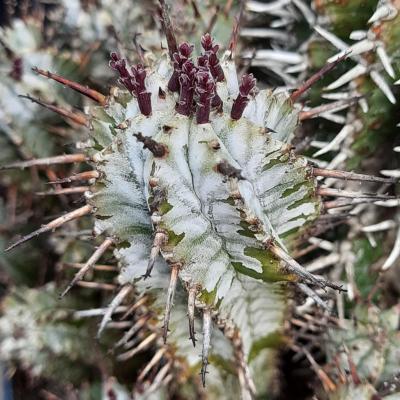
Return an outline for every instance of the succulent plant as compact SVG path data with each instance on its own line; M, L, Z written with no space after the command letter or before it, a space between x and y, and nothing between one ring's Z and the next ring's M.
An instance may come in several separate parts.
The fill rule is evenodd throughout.
M138 392L151 392L168 383L178 393L195 390L204 394L196 376L200 363L203 384L209 367L208 393L211 398L233 398L240 390L243 398L250 398L256 393L262 397L273 390L276 374L276 349L284 340L283 333L287 296L293 283L320 306L325 306L317 291L328 287L339 290L341 286L309 273L289 255L297 237L318 219L324 208L323 197L361 198L365 201L384 199L388 196L337 191L319 186L316 176L387 183L393 180L312 167L305 158L295 154L290 142L299 120L307 118L293 104L313 83L337 64L330 64L292 93L263 90L257 92L253 75L246 74L238 81L233 55L237 38L236 28L229 49L219 61L219 48L207 33L201 40L202 50L195 63L192 45L185 42L178 46L164 3L163 22L169 52L154 61L151 56L143 60L148 64L130 67L118 53L111 53L110 67L118 73L123 90L114 87L108 96L40 68L36 72L72 88L97 102L97 106L87 107L86 113L74 112L30 98L89 129L89 140L79 144L86 152L9 164L7 169L64 163L87 163L94 168L57 181L61 183L86 181L91 185L75 189L85 193L87 204L50 222L11 245L9 250L42 233L54 230L65 223L89 214L95 214L95 235L104 235L105 239L63 292L63 296L91 270L108 249L113 248L119 265L118 282L121 287L104 314L99 330L101 334L122 302L135 299L134 308L145 305L150 317L126 331L118 346L126 349L118 358L125 360L150 347L158 349L142 373L142 379L152 370L153 378L148 386L137 387ZM200 362L187 336L196 344L195 329L200 326L202 318L202 353ZM188 313L188 332L183 322Z

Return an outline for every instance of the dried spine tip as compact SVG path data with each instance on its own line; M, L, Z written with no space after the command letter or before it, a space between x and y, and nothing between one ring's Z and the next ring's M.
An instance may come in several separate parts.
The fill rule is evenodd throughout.
M341 197L359 199L365 198L368 199L381 200L396 199L396 197L394 196L371 193L355 192L338 189L325 187L319 187L316 192L318 195L323 196Z
M84 180L82 181L93 179L97 179L100 175L98 171L92 170L94 171L87 171L80 173L64 178L58 179L53 181L49 181L48 184L52 184L69 183L77 181Z
M214 96L215 84L212 77L209 72L205 71L200 71L197 75L196 93L198 97L196 117L197 124L202 124L209 123L209 117L211 109L211 101Z
M337 170L332 170L320 168L312 168L312 174L315 176L328 177L347 180L351 180L371 182L386 183L388 184L397 182L397 179L391 178L386 178L367 175L350 172Z
M309 89L317 82L322 79L325 75L331 71L342 61L347 57L347 53L333 62L326 65L304 82L304 84L295 91L292 93L290 97L293 102L295 101L304 93Z
M212 323L211 313L210 309L203 309L203 341L201 358L202 360L201 374L203 387L205 387L206 375L207 374L208 356L210 348Z
M229 178L235 178L239 180L244 179L242 175L241 174L241 170L234 167L225 160L217 164L216 167L217 172L221 173L223 175L228 177Z
M119 348L117 347L125 346L132 337L143 328L150 317L147 315L138 319L134 325L130 327L130 328L123 336L115 345L114 348Z
M97 249L88 260L81 269L77 272L72 280L68 285L64 291L60 294L60 298L63 298L76 283L83 278L88 271L95 265L100 258L111 245L114 241L110 238L107 238Z
M244 110L247 105L249 101L249 97L254 91L256 84L256 80L252 74L245 74L242 78L241 83L239 87L239 93L233 104L231 112L231 118L234 120L239 120L243 114Z
M31 68L34 72L50 79L52 79L64 85L69 87L78 92L88 97L102 105L106 104L107 100L106 96L94 90L84 86L76 82L70 80L54 73L40 69L36 67Z
M160 252L161 247L167 242L167 237L165 233L163 232L156 232L152 247L150 253L149 260L145 274L143 276L144 280L151 276L151 272L154 266L156 259Z
M168 13L168 8L164 0L159 0L160 5L161 9L161 19L162 27L166 36L169 53L171 60L173 60L173 56L177 51L177 42L175 36L174 30Z
M171 273L166 302L164 319L163 330L163 340L165 345L168 333L168 329L170 318L171 310L173 305L173 301L175 293L178 277L180 266L179 264L173 264L171 267Z
M143 350L145 350L153 341L157 339L158 335L154 332L147 337L136 347L129 351L119 355L116 359L120 361L125 361L132 357L136 354Z
M27 99L56 113L80 125L89 126L89 121L87 117L82 113L73 112L69 110L63 108L56 105L47 103L37 98L35 98L29 95L20 95L19 97Z
M301 278L305 281L315 285L322 288L329 287L333 289L339 290L343 290L341 286L332 283L322 278L317 278L311 273L306 270L296 261L290 256L282 249L276 245L273 241L269 241L266 243L266 247L272 254L285 263L289 271L294 274Z
M25 236L8 247L5 251L8 251L40 234L53 230L59 227L65 223L88 214L92 211L92 206L86 204L85 206L64 215L56 219L45 225L33 232Z
M194 324L195 302L197 292L197 288L195 287L190 287L188 291L188 316L189 330L190 340L192 341L194 348L196 343Z
M178 104L176 110L180 114L188 116L190 115L193 107L193 102L194 92L195 88L196 68L190 59L183 64L182 69L181 75L179 76L180 90L180 95Z
M155 157L162 157L166 155L167 154L167 150L166 146L157 142L153 139L149 137L145 136L143 136L140 132L136 134L133 135L137 138L137 140L143 143L143 148L147 149L151 151Z
M133 288L131 284L127 284L123 286L119 292L114 298L107 308L107 311L105 312L101 322L97 333L97 337L99 338L107 325L111 320L113 314L117 308L117 307L121 305L122 301L133 291Z
M166 348L164 347L158 350L153 357L142 371L138 377L137 381L140 382L141 382L154 366L161 360L163 356L166 351Z
M174 92L178 92L180 88L180 83L179 78L181 74L183 66L189 59L194 47L186 42L183 42L179 47L175 53L174 53L172 58L174 69L173 73L169 81L167 86L170 91Z
M42 192L36 192L35 195L39 196L60 195L71 194L75 194L84 193L90 190L90 186L74 186L76 187L63 188Z
M47 166L57 164L79 163L87 160L87 156L84 154L67 154L69 155L64 155L44 158L25 161L16 162L5 165L0 167L0 169L7 169L20 168L22 169L34 166Z

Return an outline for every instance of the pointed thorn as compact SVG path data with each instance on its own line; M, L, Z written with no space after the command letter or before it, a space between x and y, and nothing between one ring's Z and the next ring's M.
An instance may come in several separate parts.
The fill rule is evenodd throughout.
M133 291L133 287L129 284L125 284L119 292L114 298L107 308L107 310L104 315L100 324L97 334L97 339L99 339L102 333L106 327L107 325L111 320L113 313L126 297Z
M35 195L40 196L56 195L75 194L84 193L90 190L90 186L76 186L78 187L64 188L52 190L45 192L36 192Z
M338 189L323 187L319 187L316 192L318 195L323 196L341 197L359 199L365 198L366 199L372 199L376 201L381 200L396 199L396 196L383 195L372 193L355 192Z
M270 242L266 243L268 250L287 265L288 270L301 278L305 281L315 285L321 288L329 287L333 289L341 291L343 290L341 286L330 282L322 278L318 278L309 272L283 250L279 247L275 245L271 240Z
M189 288L188 299L188 316L189 328L190 340L192 341L194 348L196 344L196 342L194 324L195 302L197 292L197 288L194 286Z
M25 98L50 110L80 125L88 127L89 125L89 120L85 114L81 113L77 113L63 108L55 105L44 102L42 100L33 97L29 95L18 95L22 98Z
M174 60L173 56L178 50L177 41L175 35L174 29L171 22L168 11L168 7L165 0L159 0L160 5L161 9L161 21L164 33L166 37L169 53L171 60Z
M230 58L232 59L234 56L237 47L239 35L240 27L243 18L245 5L246 1L244 0L240 0L240 7L238 12L234 19L234 23L232 31L228 48L230 52Z
M43 76L53 80L73 89L74 90L86 96L99 103L100 105L104 106L107 101L107 97L97 91L84 86L76 82L70 80L59 75L34 67L31 69L36 73Z
M173 304L174 296L177 283L180 266L179 264L174 264L171 268L171 272L170 281L168 289L167 298L165 309L164 321L163 330L163 338L164 344L166 343L170 318L171 311Z
M110 246L110 245L114 243L114 240L108 237L97 249L88 260L81 269L77 272L72 280L68 285L64 291L60 294L59 298L62 299L69 291L78 281L82 280L85 275L96 263L106 251Z
M208 357L210 349L211 337L212 322L211 313L210 309L203 309L203 338L202 353L201 357L202 361L201 374L203 387L205 387L207 370L208 361Z
M315 176L328 177L332 178L348 180L363 181L370 182L385 183L389 184L397 182L399 180L392 178L386 178L367 175L350 172L337 170L332 170L320 168L312 168L312 174Z
M136 347L132 349L127 352L120 354L117 358L118 361L125 361L129 359L141 351L146 349L153 341L157 339L157 333L152 333L146 338Z
M123 336L115 345L114 348L117 348L121 346L125 346L128 342L135 334L141 330L148 320L149 320L150 316L146 316L142 317L139 319L137 321Z
M167 240L167 236L162 232L157 232L154 239L150 254L148 265L145 273L143 276L144 280L151 276L151 273L154 266L154 264L159 254L162 247L166 242Z
M37 166L47 166L57 164L79 163L89 160L85 154L67 154L69 155L64 155L52 157L38 159L34 159L26 161L21 161L8 164L0 167L0 170L19 168L23 169L28 167Z
M344 99L332 102L310 109L306 111L301 111L299 114L299 118L301 121L319 116L326 113L339 111L352 105L364 98L362 96L352 97L353 98Z
M166 351L166 347L161 347L155 354L142 371L138 377L137 380L139 382L143 381L145 377L151 370L161 359Z
M347 53L333 62L327 64L321 69L304 82L302 86L297 89L296 91L291 94L290 98L294 102L304 93L309 89L317 82L322 79L325 75L331 71L341 62L347 57Z
M64 215L54 220L31 233L25 236L14 243L4 250L7 252L25 242L41 234L55 229L59 227L65 223L83 216L90 213L92 210L92 206L86 205L82 207Z
M87 171L80 173L64 178L55 180L56 181L49 181L48 184L54 184L69 183L77 181L85 181L99 178L100 175L98 171L92 170L94 171Z

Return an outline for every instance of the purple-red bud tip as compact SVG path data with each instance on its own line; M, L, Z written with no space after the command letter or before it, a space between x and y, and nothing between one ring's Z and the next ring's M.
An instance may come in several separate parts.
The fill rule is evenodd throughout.
M246 74L242 76L241 83L239 87L239 92L242 96L246 97L252 93L256 85L256 80L253 75L254 74Z
M210 34L208 33L204 34L201 39L201 44L203 48L206 52L211 52L215 54L216 54L219 49L219 46L213 44L213 40Z
M254 93L254 91L256 84L256 80L252 74L247 74L242 76L241 82L239 88L239 93L232 106L231 113L231 118L234 120L239 120L243 114L244 110L247 105L249 101L248 96Z

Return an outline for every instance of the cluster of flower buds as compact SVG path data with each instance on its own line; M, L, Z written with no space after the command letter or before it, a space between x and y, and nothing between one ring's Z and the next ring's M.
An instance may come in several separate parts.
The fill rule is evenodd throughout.
M198 58L196 67L191 58L194 46L185 42L180 45L172 55L172 60L174 69L167 86L170 91L179 93L179 99L175 110L182 115L190 116L195 111L198 124L208 123L212 107L222 111L222 101L217 92L217 83L226 80L217 55L220 46L214 44L210 34L205 34L200 41L204 52ZM140 64L128 70L126 66L126 61L120 58L115 52L111 56L110 66L120 74L119 82L127 88L129 92L137 97L140 110L146 116L150 115L152 111L150 93L146 91L145 83L146 73L144 67ZM243 76L239 89L239 93L233 104L230 117L235 120L240 119L249 100L249 96L253 94L256 82L252 74Z

